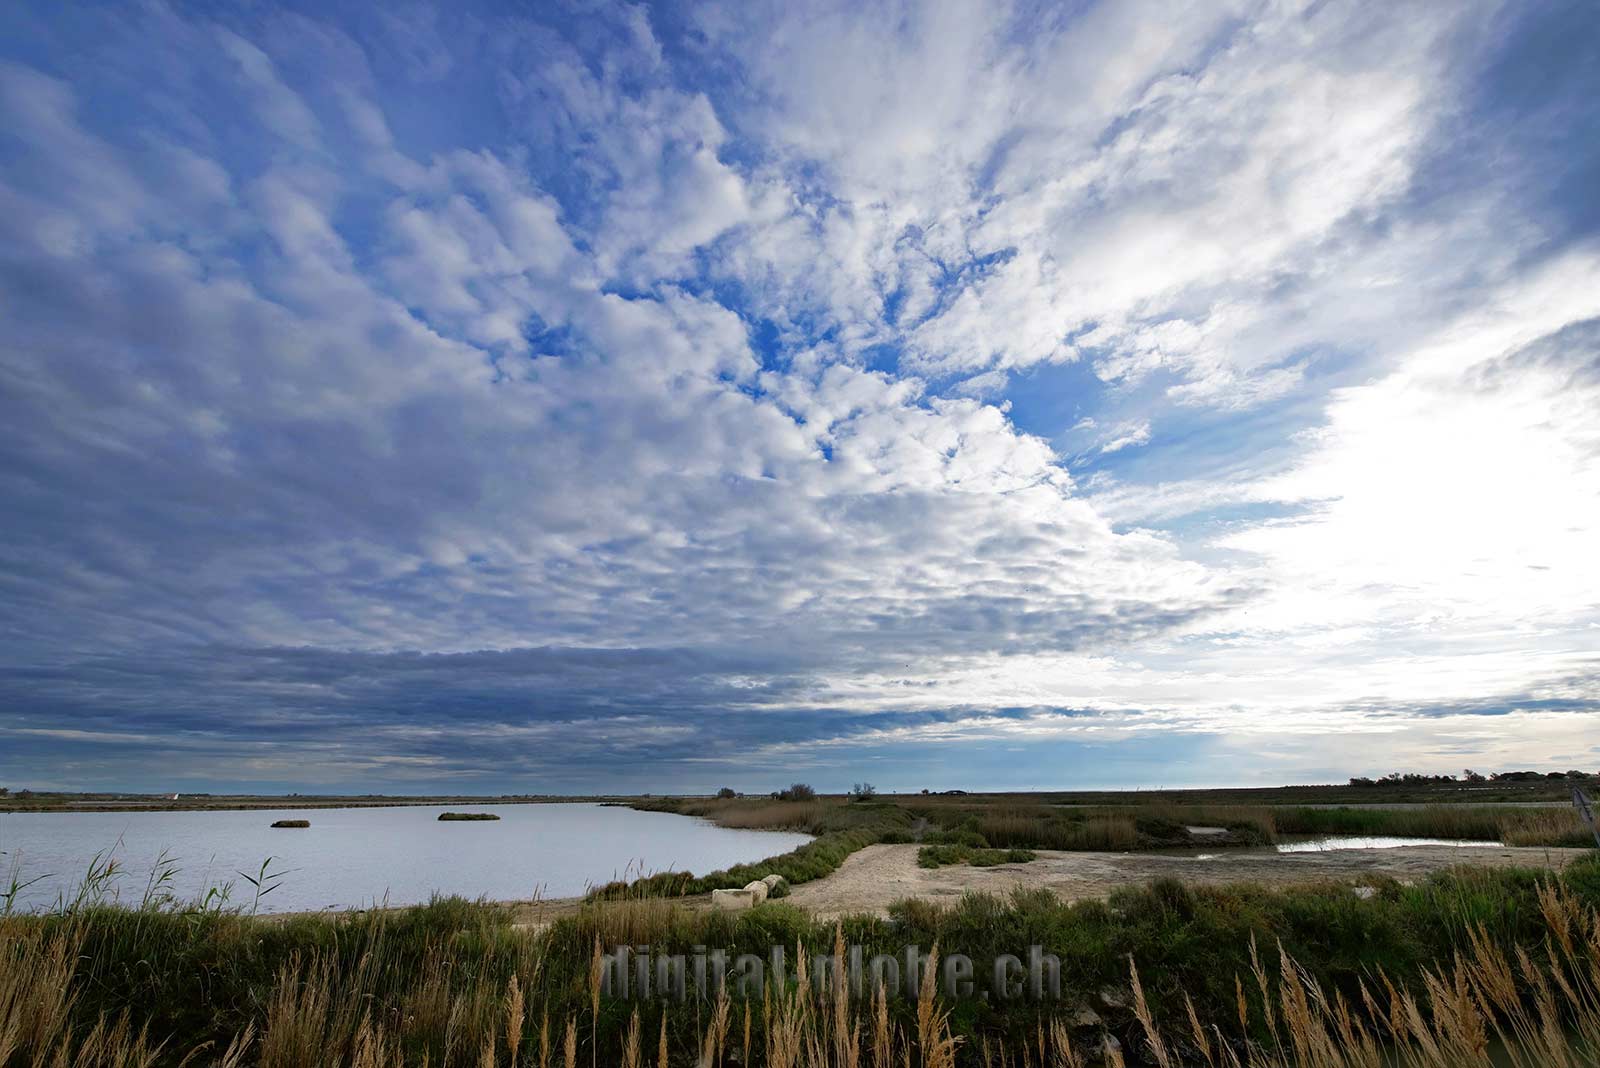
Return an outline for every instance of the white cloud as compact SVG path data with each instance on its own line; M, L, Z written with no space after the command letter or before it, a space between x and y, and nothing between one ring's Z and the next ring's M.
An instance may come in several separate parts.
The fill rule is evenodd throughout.
M1147 443L1150 439L1151 429L1148 421L1131 424L1122 424L1112 429L1110 438L1096 450L1102 456Z
M235 62L239 74L249 87L262 125L279 137L300 147L314 150L321 145L321 129L318 120L302 99L282 81L271 58L261 49L232 32L219 28L216 32L217 45Z
M0 68L7 128L29 148L0 174L7 328L0 458L13 508L6 535L13 665L64 664L87 645L124 658L113 668L76 665L89 692L112 693L151 649L298 649L253 673L210 651L190 690L226 675L233 709L405 705L412 688L374 684L368 669L405 674L415 651L503 656L459 668L476 680L503 669L515 708L557 706L587 750L705 734L791 753L856 740L1136 738L1164 731L1293 737L1379 731L1420 747L1434 721L1467 738L1485 702L1519 706L1555 752L1570 732L1552 711L1591 701L1597 584L1587 558L1600 522L1595 258L1581 248L1535 269L1548 237L1491 187L1424 211L1407 200L1461 92L1450 63L1486 5L1421 10L1334 4L1092 5L1079 13L955 3L897 8L698 8L691 42L666 41L641 7L609 13L579 42L530 21L390 15L370 41L298 17L236 32L161 14L160 38L218 42L188 69L138 68L137 25L115 51L159 100L131 135L100 120L75 82L16 64ZM755 737L738 725L625 718L665 697L672 711L739 708L816 716L819 726ZM1082 397L1007 397L1015 372L1083 360ZM1075 436L1082 487L1017 413L1043 398ZM476 84L466 59L492 64L492 95L422 118L404 108ZM485 719L460 737L545 745L550 728ZM87 740L116 732L30 720L29 737ZM436 752L399 752L362 760L456 771ZM232 125L271 135L242 150ZM387 721L396 748L424 741ZM1206 433L1240 435L1212 457Z
M1351 617L1437 630L1495 628L1507 635L1570 626L1593 618L1600 591L1589 549L1600 526L1600 430L1594 424L1600 393L1594 362L1600 357L1600 261L1585 253L1559 260L1502 302L1464 318L1380 380L1338 392L1309 455L1292 470L1254 488L1257 499L1317 502L1311 513L1229 535L1222 544L1263 556L1284 590L1277 609L1301 626Z
M895 340L907 346L907 361L930 373L963 375L1091 356L1104 378L1125 382L1162 368L1180 379L1171 396L1181 403L1241 408L1261 404L1298 387L1301 368L1279 365L1285 349L1251 342L1275 311L1262 294L1315 257L1344 270L1348 230L1406 190L1419 148L1446 107L1441 44L1453 20L1409 11L1403 33L1374 9L1296 5L1144 9L1110 4L1039 25L1020 11L942 4L889 14L844 12L734 22L706 17L713 38L740 56L760 91L737 117L782 162L776 174L798 200L786 218L757 228L728 260L731 272L765 274L764 295L779 309L809 305L839 320L851 349ZM815 167L827 176L826 200L816 200L804 175ZM952 267L988 264L951 279Z
M608 644L741 638L842 644L866 654L1098 642L1106 632L1145 632L1212 608L1220 591L1157 538L1115 534L1079 500L1044 442L1018 432L993 404L923 397L918 383L835 364L760 374L742 320L718 304L665 286L647 298L600 291L605 253L579 253L552 203L490 153L441 157L424 170L382 168L418 180L383 200L381 282L366 273L337 222L344 190L328 172L274 169L249 182L255 223L273 251L258 284L205 280L226 258L167 255L151 234L130 242L150 254L110 267L94 234L83 255L33 254L95 288L63 287L79 352L33 369L22 394L38 407L97 424L116 422L129 478L143 481L158 517L181 505L168 495L191 483L275 517L267 527L222 538L200 525L182 542L183 570L237 610L196 625L220 641L464 649L572 641ZM134 611L177 619L196 607L175 585L151 599L149 579L174 565L145 541L159 535L123 518L106 530L111 558L86 562L117 577L93 614L107 623ZM109 367L99 356L130 332L132 289L162 291L163 359L144 366ZM475 346L521 350L519 330L531 314L574 332L571 353L492 364ZM133 456L163 456L173 433L195 441L179 468L158 476ZM66 568L59 546L32 541L34 568ZM127 198L143 195L140 177L125 169L107 174ZM56 459L60 487L77 483L67 458ZM12 349L12 366L33 365L27 349ZM308 467L309 448L336 462Z

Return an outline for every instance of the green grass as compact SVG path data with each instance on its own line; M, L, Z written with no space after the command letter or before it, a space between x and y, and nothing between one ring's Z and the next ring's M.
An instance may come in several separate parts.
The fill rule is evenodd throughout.
M615 881L591 891L591 896L610 900L632 896L669 897L708 893L717 889L737 889L772 873L794 886L832 874L851 853L885 840L910 840L914 817L898 806L876 802L847 802L837 799L797 802L739 799L656 799L634 807L713 819L721 825L744 828L799 831L817 837L787 853L700 876L684 872L655 873L632 881Z
M990 846L1066 850L1126 851L1171 848L1253 846L1270 844L1285 836L1378 836L1503 841L1514 845L1584 847L1594 844L1592 835L1572 810L1555 807L1515 807L1480 805L1431 805L1408 808L1382 808L1150 804L1135 806L1079 808L1008 804L985 800L931 804L908 798L900 802L910 811L946 832L970 831ZM1225 834L1199 836L1189 833L1188 827L1222 828Z
M1452 805L1430 805L1412 808L1384 809L1299 807L1275 809L1270 812L1279 834L1306 835L1427 837L1456 840L1493 840L1521 846L1584 847L1593 845L1595 841L1574 810L1561 808Z
M1116 852L1178 848L1259 845L1274 841L1269 815L1232 808L1150 806L1117 808L1066 808L1037 805L923 805L913 800L903 802L914 815L940 828L922 840L931 842L956 841L950 835L966 835L961 841L975 847L987 847ZM1222 826L1225 835L1196 837L1187 830L1188 826Z
M307 1041L329 1065L353 1042L363 1015L385 1028L408 1064L475 1065L491 1035L505 1035L511 977L527 997L527 1016L518 1020L525 1052L534 1046L541 1019L582 1019L581 1063L589 1063L589 968L595 944L650 944L657 953L692 953L697 945L765 955L774 943L824 953L834 943L834 927L780 901L739 913L693 912L661 900L595 901L541 931L515 927L507 908L446 898L418 908L278 920L170 907L137 910L88 907L52 917L0 919L0 967L8 939L36 930L70 933L76 941L71 1012L82 1027L126 1013L132 1025L167 1045L157 1064L174 1064L203 1041L220 1051L249 1026L265 1033L311 1011L295 999L323 989ZM1522 870L1458 869L1409 886L1384 881L1368 899L1339 884L1279 891L1247 885L1193 889L1167 879L1104 900L1066 903L1047 891L1019 892L1005 898L970 893L949 909L914 900L895 905L888 918L854 917L841 922L843 938L873 954L913 944L967 954L982 976L999 953L1023 954L1035 943L1059 957L1069 1002L1107 986L1127 989L1129 955L1137 961L1153 1011L1168 1022L1183 1019L1185 996L1204 1020L1236 1020L1236 975L1249 983L1252 943L1274 962L1280 945L1325 990L1356 998L1358 985L1384 975L1404 989L1419 989L1426 969L1466 946L1470 930L1480 928L1499 947L1522 947L1541 960L1551 932L1537 895L1550 876ZM1038 1025L1038 1006L964 1001L949 1006L951 1026L970 1052L979 1036L1016 1043ZM674 1064L687 1064L709 1007L692 1003L649 1010L669 1017ZM593 1026L601 1061L613 1062L633 1006L602 1002ZM1558 877L1568 893L1586 905L1600 905L1600 858L1586 858ZM915 1005L892 1006L895 1023L913 1029ZM1135 1038L1131 1019L1111 1019L1126 1045Z
M607 899L617 899L635 896L670 897L709 893L717 889L737 889L770 874L778 874L792 886L824 877L836 870L850 854L879 840L871 831L844 831L826 834L788 853L700 876L682 872L662 872L631 881L616 881L595 889L590 896Z
M833 873L852 852L879 842L964 846L972 850L1005 849L1120 852L1168 849L1254 847L1272 844L1282 836L1382 836L1504 841L1519 846L1587 846L1593 839L1571 810L1447 804L1407 808L1372 808L1151 803L1137 806L1063 807L1016 795L972 797L894 797L854 802L835 796L808 800L665 798L635 802L632 807L707 818L728 827L800 831L818 836L814 841L786 854L702 876L681 872L661 872L633 882L613 882L593 892L612 899L630 895L680 896L738 887L773 872L798 885ZM1189 827L1221 828L1222 834L1193 835Z

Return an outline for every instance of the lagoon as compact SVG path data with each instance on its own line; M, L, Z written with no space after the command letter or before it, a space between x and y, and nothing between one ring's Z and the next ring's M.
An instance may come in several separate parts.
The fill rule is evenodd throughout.
M164 850L178 870L167 888L182 899L199 899L210 889L232 884L232 903L251 907L255 890L244 876L257 877L265 860L279 877L258 905L262 913L423 903L436 893L504 901L573 896L613 879L668 870L708 872L786 852L810 840L803 834L723 828L701 819L590 803L496 804L475 809L500 815L499 821L439 822L439 813L464 807L447 806L145 812L0 813L0 893L16 871L22 881L39 880L19 893L15 907L29 911L48 909L80 886L96 855L114 857L124 872L111 884L119 902L137 905ZM283 819L308 819L309 829L274 829L270 824Z

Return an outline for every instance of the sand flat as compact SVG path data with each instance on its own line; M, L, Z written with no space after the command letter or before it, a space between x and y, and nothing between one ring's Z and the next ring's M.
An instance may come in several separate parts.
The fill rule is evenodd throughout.
M872 845L850 856L832 876L795 887L789 900L824 918L860 912L886 915L889 904L908 897L953 901L969 889L1003 894L1017 887L1048 888L1067 900L1104 897L1116 888L1141 885L1159 877L1174 877L1190 885L1220 885L1242 881L1275 887L1327 880L1349 880L1369 874L1411 881L1452 866L1511 866L1556 869L1592 851L1579 849L1491 847L1419 846L1385 849L1347 849L1294 853L1237 850L1221 853L1210 859L1171 854L1038 851L1037 861L983 868L960 865L927 870L916 865L917 845Z
M1018 887L1047 888L1066 900L1102 898L1119 888L1142 885L1160 877L1174 877L1189 885L1223 885L1240 881L1277 888L1329 880L1351 881L1363 876L1389 876L1408 883L1449 867L1517 867L1556 870L1593 850L1552 848L1425 846L1379 849L1341 849L1299 853L1279 853L1262 850L1232 850L1213 854L1211 859L1179 854L1039 851L1035 862L988 867L952 866L929 870L917 866L918 844L872 845L851 855L835 874L794 887L786 900L824 919L859 913L886 916L890 905L908 897L953 904L967 890L1005 894ZM578 913L581 898L561 898L514 904L517 926L542 927L558 918ZM711 907L709 894L668 900L694 911Z

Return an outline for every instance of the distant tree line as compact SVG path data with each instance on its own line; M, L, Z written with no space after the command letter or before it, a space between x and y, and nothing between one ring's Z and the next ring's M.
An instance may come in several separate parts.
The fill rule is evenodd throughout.
M817 792L811 785L804 783L795 783L785 789L773 791L769 795L772 799L784 801L814 801L817 797ZM849 796L856 801L871 801L877 796L877 789L870 783L862 782L852 785ZM719 798L726 798L736 796L733 790L725 787L717 793Z
M1600 778L1600 773L1588 773L1576 770L1561 772L1513 771L1493 773L1486 775L1471 769L1465 769L1462 775L1407 773L1391 773L1376 779L1365 777L1353 777L1348 781L1351 787L1405 787L1450 784L1470 784L1557 781L1567 780L1578 781Z

